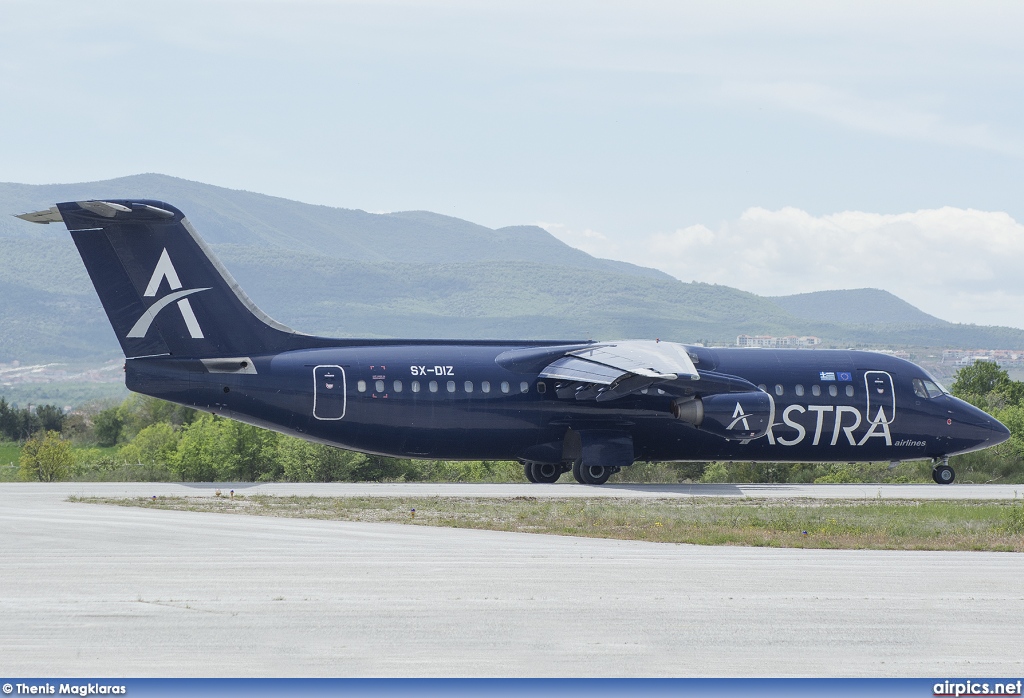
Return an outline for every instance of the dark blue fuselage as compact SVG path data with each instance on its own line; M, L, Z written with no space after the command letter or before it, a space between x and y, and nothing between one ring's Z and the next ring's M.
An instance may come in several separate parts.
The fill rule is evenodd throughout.
M480 342L443 344L414 342L300 350L251 358L254 373L209 373L199 362L154 358L130 359L126 368L129 389L287 433L364 452L401 457L453 459L516 459L537 445L561 442L569 430L625 433L631 436L636 460L879 461L937 458L994 445L1009 436L1007 430L989 415L945 393L929 397L914 394L913 381L928 375L913 363L879 353L835 350L687 349L698 358L697 368L744 378L772 396L774 411L767 435L747 441L727 440L673 417L672 404L679 396L701 391L700 381L662 383L645 391L604 403L557 397L555 381L498 365L495 357L525 344Z

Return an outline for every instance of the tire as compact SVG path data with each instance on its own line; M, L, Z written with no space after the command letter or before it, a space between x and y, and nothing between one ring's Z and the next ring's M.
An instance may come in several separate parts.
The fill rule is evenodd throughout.
M573 476L580 484L598 485L602 485L608 480L612 473L612 469L599 466L584 466L581 461L576 461L573 465Z
M948 465L943 464L934 468L932 473L933 479L937 484L945 485L953 483L955 479L955 472L953 468Z
M534 471L534 464L531 462L526 462L523 464L524 474L528 481L532 483L537 483L538 481L535 476Z
M582 462L578 459L573 462L571 471L574 478L578 483L583 484L589 484L584 478L581 468Z
M535 463L533 469L534 482L550 484L557 482L563 471L560 464Z

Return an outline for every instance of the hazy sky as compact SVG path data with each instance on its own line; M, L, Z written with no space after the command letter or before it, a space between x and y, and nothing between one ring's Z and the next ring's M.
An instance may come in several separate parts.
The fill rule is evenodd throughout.
M1024 326L1024 195L1024 2L862 2L607 3L495 2L48 2L0 0L0 180L32 183L85 181L151 171L317 203L377 211L428 209L492 226L539 222L565 241L597 254L657 266L683 279L724 283L767 295L870 286L884 288L947 320Z

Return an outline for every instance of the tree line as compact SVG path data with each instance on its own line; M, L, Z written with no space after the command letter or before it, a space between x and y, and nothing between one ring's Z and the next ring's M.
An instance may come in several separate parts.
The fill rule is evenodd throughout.
M23 440L19 469L23 479L44 481L67 479L144 481L282 481L305 482L352 481L513 481L524 480L519 463L490 461L420 461L363 454L308 441L134 393L118 406L68 415L60 422L40 422L31 438L22 438L32 430L24 429L4 436L9 440ZM50 410L37 409L34 414L50 414Z
M65 416L63 410L55 405L41 405L33 410L29 407L23 408L17 408L10 405L5 398L0 397L0 441L25 441L41 431L54 431L61 432L64 426Z

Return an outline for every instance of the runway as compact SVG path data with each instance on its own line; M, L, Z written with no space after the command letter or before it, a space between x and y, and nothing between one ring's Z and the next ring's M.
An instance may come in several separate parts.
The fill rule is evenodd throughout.
M667 484L663 485L629 484L590 486L567 482L553 484L405 483L85 483L0 483L0 494L17 491L19 499L41 496L48 498L59 496L188 496L220 488L225 494L232 489L245 495L408 497L433 496L470 497L585 497L664 498L716 497L733 498L894 499L970 499L983 500L1024 498L1024 485L848 484Z
M1018 554L799 550L701 547L451 529L146 510L66 502L67 494L144 495L203 491L186 485L67 483L55 485L0 485L0 672L10 676L786 676L1019 676L1024 673L1024 557ZM479 494L551 490L565 496L691 496L710 493L611 488L480 485L261 485L245 491L282 494ZM855 495L849 486L829 486L848 496L877 496L878 485ZM970 486L932 487L946 497Z

